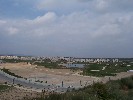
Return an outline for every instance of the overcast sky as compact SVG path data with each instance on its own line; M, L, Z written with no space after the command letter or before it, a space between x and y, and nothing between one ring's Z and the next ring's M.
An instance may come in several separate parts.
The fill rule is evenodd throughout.
M85 57L133 57L133 0L0 0L0 54L20 54L40 56L64 56Z

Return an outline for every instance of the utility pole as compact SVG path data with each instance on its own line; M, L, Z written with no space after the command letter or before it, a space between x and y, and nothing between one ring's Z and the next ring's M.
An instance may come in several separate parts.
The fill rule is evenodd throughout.
M62 82L62 88L63 86L63 80Z
M13 78L13 83L14 85L15 78Z
M81 84L81 79L80 81L80 86Z

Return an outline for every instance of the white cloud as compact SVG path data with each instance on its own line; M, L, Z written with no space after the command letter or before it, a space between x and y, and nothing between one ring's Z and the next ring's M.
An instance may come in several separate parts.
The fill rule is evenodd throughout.
M71 36L78 35L83 35L88 36L88 38L102 37L107 36L116 36L124 34L123 31L124 30L129 31L131 30L132 32L132 28L127 26L131 26L132 19L133 13L127 13L127 15L124 14L126 13L117 13L111 14L113 13L108 14L98 15L98 16L93 18L94 15L95 17L95 14L92 14L88 12L75 12L68 15L57 16L56 14L52 12L49 12L42 16L39 16L36 18L32 20L23 20L11 21L13 20L3 21L1 19L3 26L1 26L1 30L2 28L6 31L7 29L7 34L13 34L15 35L17 33L22 35L25 34L28 36L32 35L33 36L41 36L46 35L48 36L52 34L56 34L67 35L67 34Z
M40 0L40 2L36 3L36 8L39 10L46 11L50 11L55 12L61 14L67 14L77 11L79 11L83 10L87 8L87 9L91 7L88 6L91 5L91 1L90 4L85 2L82 2L78 0L64 0L66 1L60 0Z
M14 27L9 27L7 30L7 31L10 35L14 35L18 33L18 29Z
M96 2L96 8L99 10L106 10L108 6L108 1L106 0L96 0L95 4Z
M50 9L51 7L55 7L59 2L58 3L59 0L54 1L56 0L46 0L39 2L39 4L37 6L38 9L46 9L46 8Z
M62 14L64 13L66 14L71 13L75 11L79 11L84 10L91 11L97 13L102 13L117 12L123 12L132 11L133 7L132 4L133 6L133 1L131 0L64 0L66 1L60 0L41 0L37 3L36 4L36 8L40 9L38 10L50 11L57 12Z
M4 20L0 20L0 25L6 24L6 21Z
M132 41L133 37L133 10L130 4L126 2L124 1L126 0L117 0L119 1L113 0L85 0L85 3L80 0L69 1L69 0L65 1L59 0L43 0L43 1L37 5L41 8L38 9L43 9L47 11L44 15L36 17L37 18L31 19L24 19L10 20L3 19L5 20L0 20L0 34L7 34L8 39L9 38L11 34L15 38L22 38L22 36L24 40L29 42L29 44L24 44L28 46L33 46L35 45L34 49L38 48L42 49L41 53L45 52L47 53L53 50L53 53L60 54L60 52L68 54L76 54L88 56L92 54L92 55L99 54L96 52L101 52L101 54L109 55L110 56L114 55L114 56L118 54L118 56L125 55L127 54L129 57L132 53L130 50L133 50L131 46ZM125 48L131 48L125 53ZM125 6L128 6L128 9L125 9ZM119 7L119 2L121 5L120 9ZM121 50L120 54L117 50ZM67 15L64 13L68 11ZM115 53L116 50L116 53L117 54L111 54L113 53L111 52ZM62 13L58 14L58 11L60 12ZM132 4L132 1L129 2Z
M53 21L56 19L56 14L52 12L49 12L47 13L43 16L39 16L33 20L33 22L38 23L45 23Z

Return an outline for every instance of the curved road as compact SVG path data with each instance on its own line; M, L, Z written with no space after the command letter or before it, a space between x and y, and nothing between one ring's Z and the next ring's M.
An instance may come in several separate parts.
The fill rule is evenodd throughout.
M28 89L32 89L37 91L41 91L40 92L45 89L47 91L52 92L50 91L59 92L66 92L68 90L72 90L72 88L62 87L61 85L59 86L54 85L50 85L46 83L42 83L36 82L32 80L28 79L27 80L23 78L18 78L10 75L0 70L0 78L1 80L5 80L7 83L8 84L15 85L19 85L17 86L21 85L21 87Z

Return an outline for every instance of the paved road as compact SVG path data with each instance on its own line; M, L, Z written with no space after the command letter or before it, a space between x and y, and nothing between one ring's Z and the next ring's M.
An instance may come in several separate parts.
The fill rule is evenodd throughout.
M27 80L22 78L19 78L9 75L6 73L0 70L0 80L5 80L8 84L15 85L19 85L17 84L23 85L21 87L29 89L32 89L38 91L42 91L44 88L45 90L51 92L49 91L62 92L66 92L68 90L72 90L72 88L63 87L62 88L60 84L60 86L52 85L53 84L50 85L46 83L42 83L36 82L32 80L28 79Z

